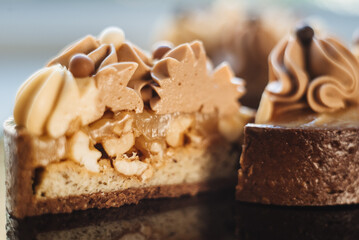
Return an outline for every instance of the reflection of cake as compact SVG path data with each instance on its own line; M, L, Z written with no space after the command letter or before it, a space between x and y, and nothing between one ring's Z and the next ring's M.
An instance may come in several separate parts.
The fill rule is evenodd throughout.
M7 209L13 216L20 217L50 213L69 212L80 209L112 207L130 203L136 203L143 198L171 197L190 194L228 184L233 177L238 156L238 141L244 125L251 117L251 113L240 107L237 100L244 92L242 81L235 78L227 65L221 65L214 70L208 66L204 48L200 42L184 44L166 52L162 48L153 55L160 59L153 59L130 42L124 41L123 31L114 27L104 31L99 38L88 36L71 46L54 59L44 68L32 75L18 90L14 111L14 120L5 122L5 148L7 156Z
M271 50L275 45L290 29L294 21L285 10L273 9L259 13L258 11L246 11L245 7L231 1L216 1L212 6L203 10L188 11L180 14L166 27L162 27L163 32L159 35L161 39L165 39L172 42L176 45L197 39L203 41L208 55L216 66L223 61L227 61L233 69L236 75L246 80L246 84L247 94L240 100L244 105L257 108L260 100L261 95L268 80L267 74L268 70L268 56Z
M284 39L275 48L270 55L269 82L263 94L256 118L256 124L248 124L245 128L245 140L237 189L237 199L244 201L284 205L329 205L359 203L359 63L350 51L334 38L314 36L314 31L308 25L298 29L296 34Z
M273 206L253 204L238 202L236 206L236 233L237 239L255 240L260 239L267 239L269 235L271 239L289 239L293 240L314 239L358 239L359 225L359 210L358 206L342 207L293 207Z
M84 211L79 211L69 214L44 215L22 219L15 219L10 216L7 219L7 233L8 239L49 239L53 240L74 239L82 239L91 240L104 239L109 240L146 239L232 239L234 232L233 225L228 226L228 221L233 218L233 212L234 202L232 198L232 191L229 193L221 191L220 193L206 194L190 198L185 198L146 200L137 205L124 206L120 208L102 209L92 209Z

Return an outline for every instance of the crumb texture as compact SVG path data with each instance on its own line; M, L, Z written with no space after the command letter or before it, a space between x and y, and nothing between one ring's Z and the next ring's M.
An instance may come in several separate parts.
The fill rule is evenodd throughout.
M310 206L350 204L359 203L359 128L292 128L274 127L266 125L251 125L245 127L245 141L238 178L237 193L237 199L242 201L281 205L297 205Z

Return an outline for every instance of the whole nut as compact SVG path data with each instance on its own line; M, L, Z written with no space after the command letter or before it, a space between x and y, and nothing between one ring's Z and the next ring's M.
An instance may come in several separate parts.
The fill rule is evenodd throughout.
M168 52L173 48L173 45L169 42L160 42L155 46L155 50L153 52L153 59L160 59Z
M73 75L74 77L79 78L83 78L91 76L94 73L95 69L95 64L92 59L90 59L87 55L83 54L75 54L71 59L69 65L69 70Z
M146 163L142 162L138 160L130 161L119 159L117 159L113 161L114 168L119 172L124 175L128 176L132 176L135 175L139 176L150 166Z
M120 156L130 150L135 143L135 138L133 134L134 133L126 133L121 136L122 137L105 139L103 142L103 146L106 152L109 156Z
M110 27L101 32L99 39L101 44L113 44L115 48L116 49L117 49L124 43L125 39L125 35L122 29L115 27Z
M178 147L184 144L184 135L186 131L192 124L194 120L193 118L184 116L172 120L167 131L166 136L166 141L169 146L174 147Z
M298 26L297 25L296 31L296 35L299 40L302 44L302 45L306 46L310 44L314 36L314 32L313 28L308 25L304 23Z
M79 131L70 138L68 143L69 149L68 157L76 162L77 162L82 165L88 170L92 172L98 172L100 171L100 167L98 163L98 161L101 157L101 153L96 149L95 148L91 149L89 148L90 143L89 136L84 133L85 132Z

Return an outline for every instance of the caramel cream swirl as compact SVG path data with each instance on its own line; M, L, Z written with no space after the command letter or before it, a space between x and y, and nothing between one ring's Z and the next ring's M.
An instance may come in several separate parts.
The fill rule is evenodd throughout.
M335 39L333 38L318 39L314 38L310 49L309 62L309 66L312 77L312 80L308 87L307 100L312 110L316 112L330 112L344 108L349 105L355 105L359 104L359 63L350 51Z
M310 109L315 112L320 113L336 111L350 106L359 104L359 63L350 51L335 39L328 37L322 38L314 36L313 30L307 26L306 33L297 33L297 37L292 35L282 40L273 50L270 55L269 62L269 82L263 94L256 118L256 123L264 123L278 120L282 116L299 109ZM308 29L313 32L308 39Z
M79 79L75 79L69 71L59 64L53 66L44 68L32 75L20 88L17 94L14 110L14 118L16 123L21 126L25 126L31 134L38 135L42 135L46 133L53 138L57 138L64 135L69 128L69 125L75 121L82 125L85 125L101 117L102 113L97 103L99 92L96 87L94 78Z
M142 112L144 104L140 94L130 86L129 82L134 75L139 65L136 61L119 62L117 52L125 43L119 44L124 38L118 35L122 33L117 29L110 31L105 31L98 40L91 36L86 37L71 46L53 60L44 68L33 74L20 88L15 99L14 118L16 123L27 128L30 133L36 135L48 135L55 138L68 134L71 129L86 125L100 118L107 108L114 112L124 110Z
M243 81L234 77L233 72L227 64L222 64L215 68L209 67L207 56L202 43L197 41L172 48L168 48L155 60L149 57L142 51L130 43L125 41L120 30L104 31L99 39L88 36L69 47L42 69L30 77L21 87L17 94L14 112L15 123L26 128L31 134L39 136L46 135L55 138L72 135L82 127L90 124L102 117L106 110L110 110L114 113L125 111L143 112L145 106L157 114L165 114L178 112L187 113L199 112L206 113L218 112L221 117L230 116L239 110L240 105L238 100L245 92Z

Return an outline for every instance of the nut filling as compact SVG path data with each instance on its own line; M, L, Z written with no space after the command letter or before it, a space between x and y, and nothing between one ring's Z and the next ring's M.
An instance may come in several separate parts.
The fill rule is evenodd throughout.
M183 114L175 113L159 115L147 110L140 114L128 111L118 113L106 112L103 117L88 126L82 128L70 136L55 139L39 137L34 139L32 143L36 154L45 157L39 158L38 165L44 167L49 164L65 160L74 161L94 173L101 173L104 167L101 160L106 159L117 172L125 176L135 176L141 181L145 181L152 176L154 169L158 169L165 164L165 160L174 148L207 148L218 141L225 141L229 142L238 139L244 124L243 119L247 113L242 109L228 119L220 119L217 113L208 114L196 113ZM52 151L57 143L57 152ZM46 159L45 155L52 157ZM228 129L233 129L229 134Z

